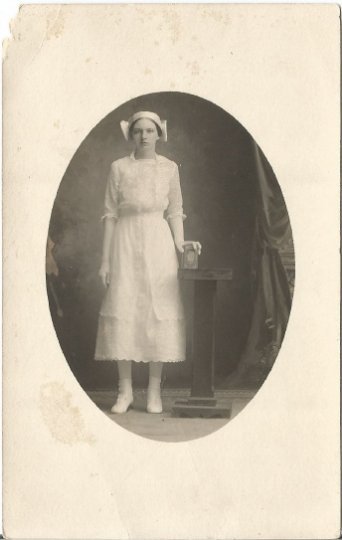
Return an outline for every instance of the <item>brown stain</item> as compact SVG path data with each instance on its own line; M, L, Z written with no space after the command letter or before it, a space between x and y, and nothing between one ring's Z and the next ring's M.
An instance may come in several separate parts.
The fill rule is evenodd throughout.
M179 14L176 10L176 6L171 6L168 8L164 9L162 14L166 28L167 26L169 31L172 43L175 44L179 40L181 31L181 18Z
M160 32L163 36L163 38L170 39L174 45L180 39L182 28L182 13L177 5L172 4L163 6L152 6L148 4L141 5L137 4L133 4L137 17L138 21L144 24L147 20L153 23L157 32ZM159 41L155 39L154 44L159 46Z
M221 22L225 24L229 24L230 22L230 18L225 9L223 9L218 6L214 7L208 8L202 10L202 16L206 18L210 18L214 20L216 22Z
M58 120L54 121L53 126L57 129L61 128L60 127L60 122L61 121Z
M56 38L60 37L63 32L65 23L65 18L60 6L56 15L56 10L51 11L47 14L46 21L46 28L45 39L48 40L52 38Z
M200 71L200 69L199 65L197 61L192 61L194 62L189 62L187 63L187 67L191 69L191 74L195 76L195 75L199 75Z
M147 75L151 75L152 73L152 71L148 68L146 67L144 71L144 74Z
M77 406L72 405L71 393L65 390L63 384L56 382L50 382L41 386L40 393L40 409L44 422L53 438L62 443L70 445L80 443L94 444L96 440L91 434L87 432L84 421Z
M120 26L122 22L122 19L119 17L114 17L113 20L114 24L118 26Z

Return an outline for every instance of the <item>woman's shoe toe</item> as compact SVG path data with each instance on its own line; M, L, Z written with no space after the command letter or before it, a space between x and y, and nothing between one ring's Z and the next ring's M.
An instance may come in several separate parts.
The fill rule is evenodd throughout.
M117 414L121 414L127 412L127 411L131 406L133 402L133 396L131 396L119 395L116 402L111 409L111 412Z
M157 414L162 412L162 401L160 395L156 394L150 394L152 395L148 395L147 402L147 412L151 413L155 413Z

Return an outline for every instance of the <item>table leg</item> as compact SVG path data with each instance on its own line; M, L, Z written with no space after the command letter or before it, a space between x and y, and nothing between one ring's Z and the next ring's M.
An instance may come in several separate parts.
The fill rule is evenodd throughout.
M196 281L194 284L194 315L193 338L193 369L191 395L192 398L214 398L214 363L215 341L215 311L216 281Z
M194 282L194 307L193 344L193 369L192 378L191 395L189 399L185 401L177 401L172 410L174 416L211 418L216 417L230 417L230 409L217 407L214 395L214 369L215 347L216 281L212 280L199 280Z

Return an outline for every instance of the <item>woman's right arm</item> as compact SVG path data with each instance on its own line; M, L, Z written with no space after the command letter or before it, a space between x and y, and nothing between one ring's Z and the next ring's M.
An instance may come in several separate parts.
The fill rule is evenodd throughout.
M100 277L104 286L108 286L110 278L111 250L115 225L118 218L118 193L119 171L116 162L113 162L111 166L107 182L104 206L104 214L102 218L104 222L104 233L101 266L99 272Z
M110 282L110 258L111 248L113 236L115 225L116 220L109 217L104 218L104 234L102 255L102 259L101 266L99 271L99 275L104 286L107 287Z

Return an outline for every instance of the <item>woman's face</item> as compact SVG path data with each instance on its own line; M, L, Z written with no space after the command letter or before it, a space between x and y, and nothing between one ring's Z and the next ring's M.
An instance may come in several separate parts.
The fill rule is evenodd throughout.
M136 148L145 149L154 149L157 141L159 137L156 125L153 121L146 118L143 118L136 121L133 126L132 131L132 138L135 143Z

